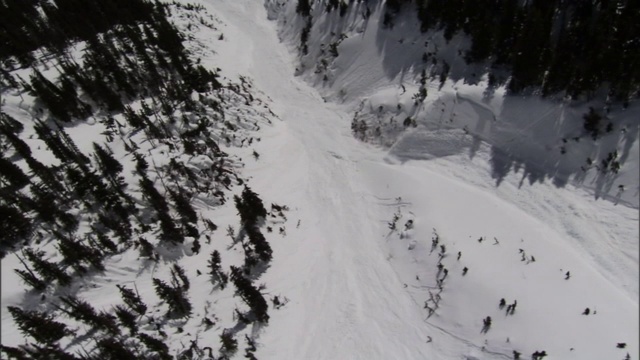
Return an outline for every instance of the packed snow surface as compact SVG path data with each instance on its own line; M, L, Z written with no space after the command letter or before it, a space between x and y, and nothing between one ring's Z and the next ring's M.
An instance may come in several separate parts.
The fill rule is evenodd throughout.
M273 98L272 108L283 121L265 132L257 151L264 156L247 168L253 188L289 204L300 221L297 229L288 229L287 237L274 243L275 260L265 279L272 291L284 293L292 301L275 315L260 339L259 358L288 359L506 359L516 350L526 355L544 349L552 359L610 359L625 357L625 351L616 348L617 342L626 342L630 355L638 353L638 264L637 209L593 199L593 194L572 187L558 188L547 182L519 188L520 176L510 173L498 188L489 172L489 147L481 143L474 158L455 151L427 160L402 160L383 150L362 143L353 138L346 106L324 102L315 89L293 75L297 60L276 36L275 23L268 21L263 5L256 1L210 1L225 23L229 40L236 45L232 66L253 78L257 87ZM402 151L420 159L420 142L435 141L446 147L448 140L456 144L465 134L452 131L404 142ZM440 243L447 247L442 263L449 273L444 281L438 308L430 318L423 304L437 291L436 277ZM507 316L498 306L500 298L518 302L516 313ZM485 316L493 317L488 333L481 333ZM439 245L431 252L434 230L439 236ZM388 229L394 215L398 213L397 230ZM596 315L580 315L588 306Z
M491 147L484 142L474 143L474 157L458 147L468 148L473 140L460 130L414 131L390 150L357 141L350 128L354 104L326 102L314 87L295 75L296 55L278 38L277 23L269 20L263 2L255 0L198 0L220 19L224 39L213 43L215 53L203 62L220 67L226 77L248 76L256 88L270 98L269 106L280 120L263 127L254 148L261 157L247 161L243 174L249 177L249 185L266 200L288 205L286 236L268 237L275 254L269 270L258 280L266 284L265 294L286 296L289 302L279 310L270 310L270 324L255 331L258 359L511 359L515 349L527 360L534 351L546 351L549 359L623 359L627 352L638 360L638 209L629 204L594 198L593 193L569 184L561 189L545 181L521 187L522 174L508 173L497 187L491 171ZM94 305L106 307L120 300L111 283L133 282L135 259L121 258L111 279L102 278L97 290L83 295ZM190 275L206 266L207 254L197 257L179 259ZM198 307L211 292L205 280L191 292ZM230 298L220 300L215 314L231 314L237 302ZM135 281L143 297L154 295L149 278ZM16 292L3 285L2 303L18 302ZM20 343L20 336L5 328L2 333L6 345ZM15 280L7 273L17 266L15 259L3 267L3 283ZM511 315L499 306L500 298L518 305ZM212 212L223 227L234 215ZM200 344L217 347L218 338L208 339L205 331ZM492 317L492 324L483 332L483 318ZM617 348L616 343L627 343L625 350ZM3 326L9 317L3 307ZM590 315L581 315L587 307Z

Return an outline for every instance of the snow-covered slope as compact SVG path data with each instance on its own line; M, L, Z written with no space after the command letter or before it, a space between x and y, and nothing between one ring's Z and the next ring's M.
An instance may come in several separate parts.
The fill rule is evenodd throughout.
M261 162L246 170L256 173L255 189L286 200L295 211L290 215L301 220L298 229L287 228L287 237L274 246L278 255L267 277L273 288L288 295L291 301L275 318L261 340L265 344L258 354L271 358L296 358L313 359L346 358L378 359L391 358L510 358L514 349L526 355L544 349L554 359L585 359L624 358L625 350L616 349L616 342L626 342L631 355L638 353L637 296L638 260L637 209L595 199L590 192L569 185L561 189L548 182L521 187L521 174L507 173L498 188L491 176L491 147L483 142L476 144L476 156L470 159L461 143L472 141L461 130L434 134L430 140L441 145L443 154L428 161L413 161L425 156L419 134L388 152L355 141L350 134L350 104L325 103L316 91L292 75L298 60L275 41L274 24L266 22L263 8L251 2L211 1L227 22L236 26L234 35L246 46L237 56L254 60L244 65L259 87L272 97L274 110L282 120L260 144ZM435 297L439 247L430 254L433 229L447 249L442 262L450 272L444 282L439 308L430 319L424 305L431 289ZM516 314L507 317L497 304L503 296L508 302L519 300ZM407 231L390 231L387 224L399 212L398 230L411 218L414 228ZM483 317L492 316L493 325L487 334L481 334ZM597 315L580 315L587 306ZM521 261L520 248L525 251L526 261ZM470 269L466 276L461 276L463 267ZM458 250L463 256L456 260ZM567 270L572 276L565 280Z
M488 76L489 64L465 64L464 55L470 44L463 34L457 34L448 43L440 30L421 33L419 22L410 5L395 16L392 28L384 27L385 1L352 2L342 17L337 10L328 13L322 1L314 3L310 18L301 17L296 11L297 1L265 1L271 18L278 22L278 32L283 42L300 58L295 65L298 74L315 85L323 97L344 103L357 125L367 124L360 135L370 142L399 147L396 155L407 158L406 148L419 142L422 146L416 151L422 159L445 156L453 152L466 152L473 157L480 142L487 143L492 147L492 172L498 185L506 173L515 172L529 183L550 181L560 188L569 184L586 189L596 197L625 202L637 208L640 185L637 175L640 149L638 145L640 103L634 101L626 110L619 104L607 103L604 95L597 93L591 101L563 99L557 95L544 100L537 96L506 96L503 78L490 86ZM611 132L604 133L598 141L592 141L583 128L583 117L592 106L604 116L602 131L610 121ZM463 130L468 136L450 146L419 140L434 133L434 138L448 135ZM606 171L608 167L601 162L611 155L622 165L619 172ZM305 29L309 29L306 43L307 53L302 50L301 35ZM408 117L414 121L408 128L402 124ZM426 91L424 100L419 100L421 87Z
M245 162L242 173L250 186L266 200L288 205L287 219L273 218L267 222L275 231L266 235L275 253L269 269L257 281L266 283L265 296L287 298L285 306L270 310L269 326L240 329L240 333L256 337L258 359L512 359L516 350L525 360L536 351L546 351L548 359L623 359L628 352L633 360L638 358L638 214L632 186L627 187L620 202L596 200L591 189L569 182L560 188L549 181L535 181L522 187L527 171L510 171L511 167L527 167L507 161L501 163L493 140L519 142L501 132L466 134L462 126L436 128L423 124L392 139L391 148L363 142L352 136L351 121L362 102L374 112L380 104L392 110L400 100L397 74L387 75L373 64L385 60L374 48L352 44L359 54L343 67L339 84L318 90L309 75L295 76L299 63L293 42L295 25L285 30L267 17L299 23L293 14L295 1L288 2L279 14L274 4L251 0L198 0L217 20L217 31L196 33L198 40L213 50L202 57L204 66L219 67L230 80L245 75L278 118L262 126L251 148L232 149ZM199 256L186 252L175 258L193 279L190 294L198 316L216 316L216 330L233 322L231 314L240 303L228 288L213 304L209 300L212 292L209 280L195 275L197 269L206 272L207 251L214 248L238 254L225 259L225 267L241 258L240 250L228 250L230 240L219 230ZM114 258L112 270L96 279L94 288L81 293L96 306L106 308L119 301L112 284L135 282L144 298L154 299L150 276L167 278L168 266L141 269L134 258ZM458 96L450 83L440 91L429 88L430 107L422 108L426 116L438 111L436 98L444 101L446 118L453 113L451 103L470 130L481 124L479 107L493 111L501 105L482 105L471 87L458 86ZM200 346L218 347L219 340L193 321L166 324L171 349L179 349L197 334ZM16 259L3 262L3 344L19 344L22 337L13 330L4 305L19 302L21 293L5 286L16 281L10 269L17 266ZM222 229L239 221L232 208L206 211ZM637 159L638 141L627 137L628 157ZM639 182L631 164L623 174L633 185ZM518 301L513 315L498 306L502 297L508 305ZM483 318L492 317L491 326L483 332ZM496 167L504 170L496 187ZM408 96L417 89L406 84ZM617 348L616 343L626 343L626 349ZM637 138L637 128L629 133Z

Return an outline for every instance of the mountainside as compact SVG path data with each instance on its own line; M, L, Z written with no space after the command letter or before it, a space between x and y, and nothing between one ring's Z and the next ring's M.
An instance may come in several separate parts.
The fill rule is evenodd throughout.
M388 2L371 1L350 3L343 11L326 11L330 2L315 2L307 18L298 13L296 1L283 2L269 1L270 16L278 21L280 36L293 52L300 54L300 62L296 68L299 74L315 85L326 99L345 103L353 114L352 125L355 135L361 139L388 147L400 157L408 157L404 152L408 142L423 137L425 132L442 134L449 146L437 141L420 149L421 156L430 158L453 152L468 152L472 158L481 142L492 146L492 171L498 185L506 173L523 170L522 177L532 183L549 180L561 188L568 183L591 190L596 197L623 200L638 208L638 126L638 101L623 105L601 91L588 100L583 96L571 96L567 91L542 98L539 89L532 87L515 94L509 88L510 74L485 62L468 63L467 55L472 43L462 30L447 38L437 27L422 33L419 19L410 7L404 7L394 16L394 27L384 26L384 19L390 10ZM632 14L637 10L629 6L625 13ZM593 127L588 126L585 117L592 119ZM492 81L497 76L504 78L500 82Z
M631 96L627 105L597 93L591 100L527 93L514 94L506 82L493 86L484 65L465 64L464 53L471 41L463 34L444 35L445 28L422 32L421 21L406 3L388 16L393 1L307 1L200 0L162 5L133 1L155 15L128 17L95 27L93 36L69 30L62 54L45 40L40 48L13 49L2 66L2 213L2 251L2 356L19 359L554 359L639 359L638 168L639 103ZM28 2L50 16L57 13L36 0ZM25 3L4 1L9 8Z

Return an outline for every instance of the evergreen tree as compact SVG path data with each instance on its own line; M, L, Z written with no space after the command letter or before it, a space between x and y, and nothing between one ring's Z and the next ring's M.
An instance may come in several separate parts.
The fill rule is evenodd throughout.
M55 321L53 315L34 311L24 311L17 307L9 306L8 309L15 322L22 333L27 336L30 336L38 342L42 344L51 344L56 342L66 336L71 334L71 331L67 329L65 324Z
M93 145L96 157L101 168L104 174L111 177L115 177L122 172L123 168L119 161L114 158L112 153L107 147L106 149L94 142Z
M211 257L208 261L209 266L210 270L209 274L210 274L213 281L217 281L219 284L221 289L224 289L226 287L228 280L227 274L222 271L221 264L221 259L220 254L216 249L211 253Z
M253 226L256 224L258 217L266 217L267 212L261 200L256 193L249 188L246 185L242 193L242 197L234 196L235 204L242 221L245 226Z
M12 162L0 156L0 176L6 180L11 187L15 190L19 190L23 188L30 183L29 177L16 165Z
M100 354L100 359L111 360L120 360L124 359L137 360L141 360L146 359L142 356L139 356L133 351L131 346L129 346L124 343L120 339L112 337L106 337L97 341L97 348Z
M197 215L194 209L191 205L190 201L184 192L178 191L169 190L170 196L175 205L175 207L179 215L183 218L183 222L189 222L187 223L197 224Z
M192 306L181 287L171 286L159 279L153 278L154 287L157 295L164 301L166 302L169 307L169 312L170 312L183 317L189 316L191 312Z
M6 346L0 344L0 351L8 356L9 359L22 360L30 360L32 359L28 357L28 355L23 349Z
M125 303L129 308L135 312L140 315L144 315L147 311L147 307L142 300L138 294L133 291L122 285L116 285L120 292L122 298Z
M85 262L91 265L98 270L102 271L106 270L103 264L103 256L101 252L90 246L83 244L79 241L70 238L54 230L53 232L58 241L57 248L64 257L64 262L76 269L81 273L87 272L86 270L81 264L81 262Z
M25 216L25 214L14 206L0 204L0 233L2 236L0 239L0 248L9 248L29 239L33 230L33 226L31 220Z
M117 246L108 236L103 233L99 232L98 231L96 236L97 236L99 247L103 248L102 249L112 253L116 253L118 250ZM95 229L93 229L95 234Z
M310 16L311 7L310 2L309 0L298 0L297 6L296 8L296 12L302 16L306 17Z
M47 282L44 281L36 276L33 272L29 271L25 271L20 269L14 269L14 270L22 280L30 286L37 291L41 291L45 290L47 286Z
M245 278L240 269L233 266L231 268L231 279L236 288L236 295L240 296L243 301L250 307L259 322L267 323L269 319L268 310L268 304L258 289L254 287L249 279Z
M52 281L57 280L61 285L65 286L71 284L72 278L58 266L59 265L44 259L44 252L36 251L29 248L23 249L23 254L32 264L34 269L41 277L47 281Z
M263 262L269 262L272 258L272 250L269 244L264 236L257 227L253 226L254 227L247 227L246 230L250 243L252 244L256 253Z
M69 316L88 325L104 331L111 335L120 335L120 330L113 315L103 312L98 313L88 302L81 300L74 296L67 296L59 298L63 303L69 307L69 309L64 310Z
M226 328L220 336L221 344L222 344L221 349L221 351L227 354L232 354L237 351L237 341L234 336L232 332L228 331L227 332Z
M169 353L169 347L160 340L148 335L143 333L138 333L138 339L151 351L157 353L158 357L162 360L172 360L173 358Z
M190 288L190 283L183 268L178 265L179 264L174 263L171 269L172 283L175 288L181 288L186 291Z
M116 305L114 311L116 315L119 320L125 327L129 329L131 335L132 335L138 332L137 320L137 316L133 313L127 308L121 305Z
M584 128L595 141L600 134L601 130L601 125L602 116L591 106L588 113L583 116L584 122Z

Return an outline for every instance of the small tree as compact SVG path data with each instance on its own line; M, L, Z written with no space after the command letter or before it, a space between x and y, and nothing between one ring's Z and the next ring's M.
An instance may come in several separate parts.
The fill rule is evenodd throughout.
M28 354L22 349L6 346L0 344L0 351L5 354L10 358L8 359L25 360L29 360Z
M138 337L143 344L151 351L157 353L160 359L165 360L171 360L174 358L169 354L169 350L168 346L158 339L143 333L139 333Z
M298 0L296 11L299 14L307 18L310 14L311 6L309 0Z
M247 234L250 242L254 247L256 253L263 262L269 262L272 258L272 250L269 244L264 236L257 227L253 226L246 229Z
M268 304L258 289L253 286L250 280L244 277L241 270L239 268L232 266L231 269L231 278L236 288L236 294L240 296L245 303L249 306L259 322L267 323L269 319L268 313Z
M146 257L155 260L154 257L155 252L152 244L144 238L140 237L138 241L139 249L141 258L142 257Z
M584 122L583 126L586 131L590 134L594 141L597 139L601 132L600 125L602 117L593 107L590 107L588 113L583 116Z
M115 313L120 322L127 328L129 329L131 335L132 335L138 332L137 320L137 316L126 307L121 305L115 305Z
M120 335L120 330L117 325L115 317L103 311L98 314L96 311L88 302L81 300L74 296L67 296L65 297L61 297L61 301L71 309L64 310L70 317L83 322L100 330L102 330L112 335Z
M183 222L194 224L197 224L197 214L191 204L189 199L184 192L178 192L171 190L169 190L170 197L174 204L177 212L183 220Z
M135 352L131 350L131 347L126 345L122 341L117 338L111 337L101 339L97 343L97 348L100 353L99 358L102 359L114 360L129 359L141 359L142 357L138 356Z
M19 260L24 266L26 270L14 269L15 272L29 285L36 291L41 291L45 290L48 284L45 280L39 278L31 269L27 264L20 256L16 255Z
M211 255L211 257L208 262L210 270L209 274L210 274L213 281L217 281L219 284L221 289L224 289L226 287L228 280L228 276L222 271L221 266L221 260L220 253L216 250L214 250Z
M30 336L38 342L42 344L51 344L56 342L65 336L73 333L69 330L68 330L65 324L55 321L53 315L34 311L24 311L17 307L9 306L8 309L14 320L23 334Z
M144 315L146 313L147 307L142 300L138 294L129 289L124 286L120 285L116 285L120 291L122 299L129 308L134 311L140 315Z
M154 287L157 295L169 305L169 311L180 316L188 316L192 310L192 306L188 299L180 286L171 286L159 279L153 278Z
M188 278L185 273L184 269L177 264L173 264L171 271L172 283L175 288L181 288L186 291L190 288L190 283Z
M255 192L252 191L249 187L245 186L241 197L235 196L234 197L235 204L244 226L246 227L255 225L259 217L266 217L267 213L262 201Z
M23 251L23 255L33 264L35 271L47 281L52 281L57 280L61 285L65 286L71 284L72 278L67 273L60 268L58 264L45 260L44 257L45 253L28 248Z
M225 353L230 355L237 351L238 344L232 332L225 329L221 335L220 334L221 345L222 343L221 350L221 351Z
M83 244L79 241L70 238L56 231L52 231L58 240L57 248L64 257L64 262L72 267L82 273L86 272L86 269L79 263L84 262L88 263L98 270L102 271L106 270L103 264L103 256L101 252L90 246Z

